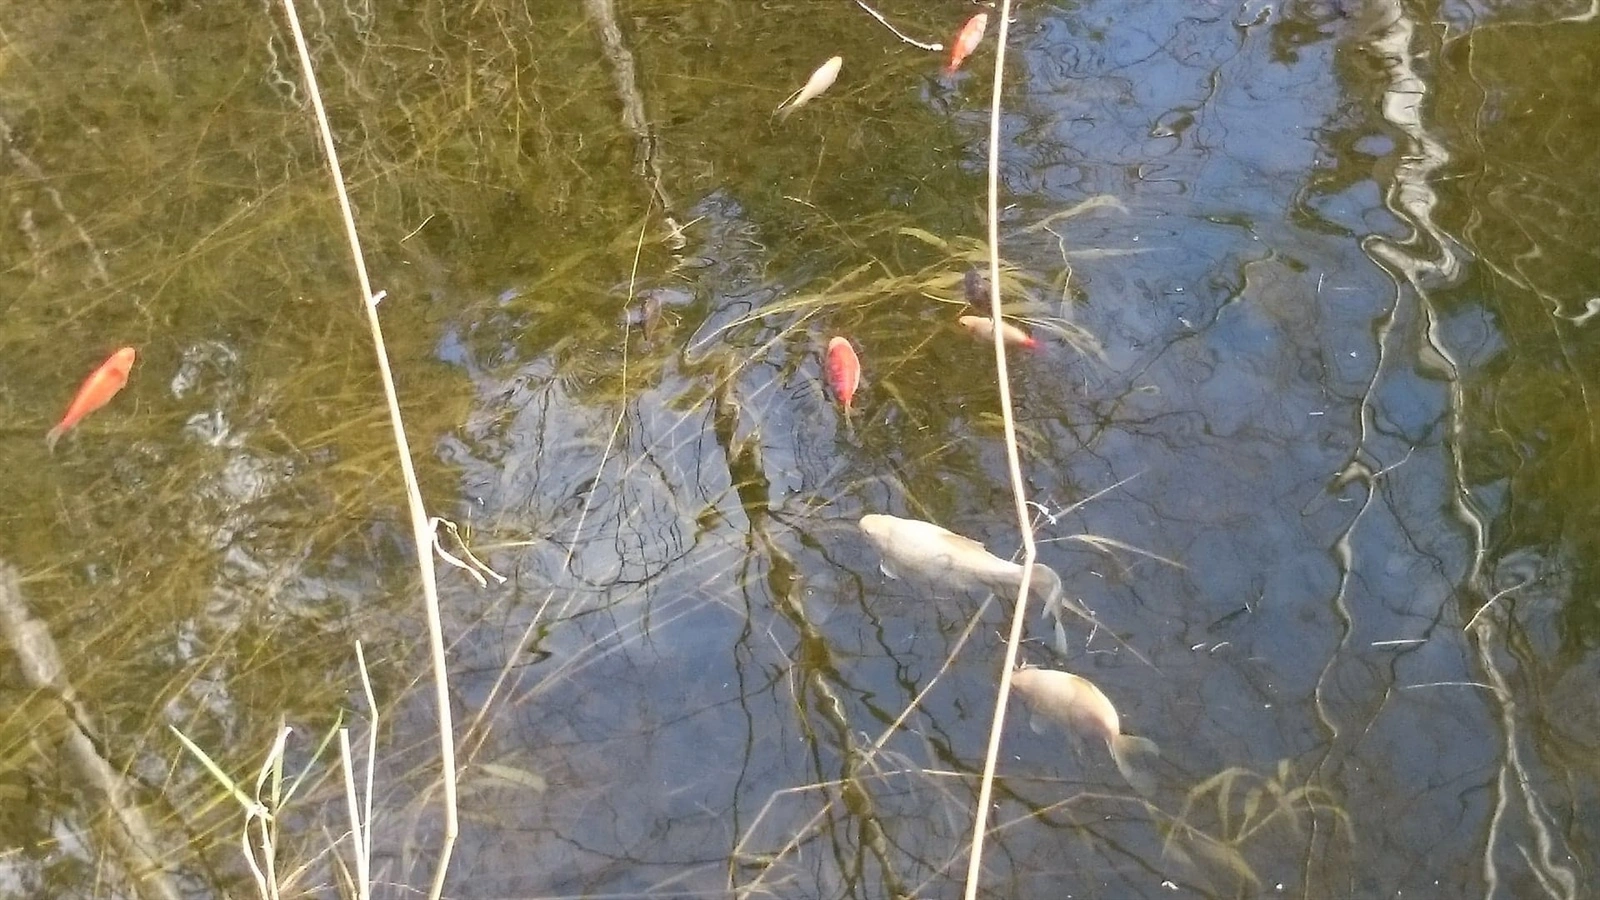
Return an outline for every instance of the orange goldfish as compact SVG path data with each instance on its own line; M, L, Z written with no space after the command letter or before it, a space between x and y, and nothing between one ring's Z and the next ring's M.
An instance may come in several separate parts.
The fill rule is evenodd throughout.
M958 323L977 337L987 340L992 340L994 332L993 320L985 316L965 315L958 318ZM1003 342L1032 349L1038 347L1038 341L1022 329L1003 320L1000 324Z
M950 59L944 70L947 75L954 74L963 62L976 48L983 38L987 24L988 14L980 12L972 16L963 26L953 40Z
M62 436L88 414L102 407L119 391L124 387L136 358L136 350L131 347L123 347L116 352L87 377L74 397L61 421L48 432L46 438L47 446L51 451Z
M859 359L851 344L846 338L835 336L828 342L826 352L826 372L829 385L846 412L850 411L854 395L860 384L861 370Z

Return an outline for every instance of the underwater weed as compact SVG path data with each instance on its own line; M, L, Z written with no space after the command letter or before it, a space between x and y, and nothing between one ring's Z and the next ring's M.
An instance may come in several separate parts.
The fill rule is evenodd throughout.
M1351 844L1355 839L1350 818L1325 788L1309 784L1295 784L1289 760L1280 760L1274 774L1267 776L1242 767L1229 767L1191 787L1177 816L1165 817L1163 853L1174 858L1224 869L1254 886L1261 882L1244 856L1247 848L1279 826L1298 835L1302 817L1330 816Z

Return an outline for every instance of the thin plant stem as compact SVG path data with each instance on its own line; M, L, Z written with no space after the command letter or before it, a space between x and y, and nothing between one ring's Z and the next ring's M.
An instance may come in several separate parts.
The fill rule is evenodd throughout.
M291 730L280 717L277 735L258 776L255 794L257 802L261 802L261 795L264 788L270 788L271 809L276 812L282 809L282 789L283 757ZM276 865L276 850L279 833L279 817L275 814L270 819L262 818L257 823L260 830L266 881L269 889L267 900L277 900L281 895L281 888Z
M1001 744L1007 704L1027 610L1027 602L1037 551L1022 477L1005 347L1002 330L995 326L993 334L1008 467L1014 504L1023 544L1023 573L1013 614L978 795L964 893L965 900L975 900L981 880L983 847L986 834L995 770ZM988 177L988 231L991 316L997 327L1001 320L1002 283L1000 276L998 215L999 211L1000 114L1011 1L1001 0L990 114Z
M355 861L355 895L358 900L369 900L371 894L372 794L378 724L378 712L361 643L356 640L355 649L362 684L369 710L368 737L365 764L365 795L359 798L352 760L348 728L338 728L338 738Z
M348 728L340 728L338 735L342 773L344 780L347 806L356 867L356 897L360 900L370 900L369 860L363 849L368 845L365 835L367 830L361 818L361 805L356 793L356 779L352 762Z
M346 230L372 338L404 482L425 605L436 697L444 799L445 825L439 860L429 895L431 900L440 898L459 829L457 806L457 777L449 685L433 559L431 554L432 534L414 468L377 309L379 297L373 291L334 141L294 1L282 0L290 24Z
M893 33L903 42L927 51L940 51L944 49L942 44L937 42L928 43L915 40L902 32L892 24L879 12L871 7L862 0L855 0L856 4Z
M363 844L359 850L369 861L372 857L373 790L377 749L377 737L379 726L379 712L361 642L357 640L354 646L363 688L369 712L367 751L365 770L364 821L366 825Z

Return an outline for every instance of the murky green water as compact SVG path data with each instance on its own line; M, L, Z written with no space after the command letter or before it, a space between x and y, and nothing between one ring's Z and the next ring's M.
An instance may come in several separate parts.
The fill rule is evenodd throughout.
M1584 897L1596 870L1597 610L1596 326L1600 23L1592 3L1363 0L1018 3L1005 98L1002 244L1013 301L1045 346L1012 357L1025 475L1040 515L1041 556L1104 623L1059 659L1035 621L1023 657L1089 676L1162 752L1151 797L1132 793L1101 747L1031 730L1020 707L1007 725L983 885L985 897ZM461 764L461 831L446 896L957 898L1010 604L882 573L854 521L870 511L932 519L1006 556L1017 547L989 348L956 328L960 273L979 256L994 32L957 77L844 0L536 0L530 3L309 4L302 10L365 243L426 503L507 581L482 587L451 567L440 578ZM287 896L340 896L351 854L333 726L352 723L359 762L369 716L353 645L364 646L379 712L372 861L375 896L412 897L432 880L443 826L424 620L399 472L355 278L281 8L140 2L19 6L0 15L0 394L7 416L0 557L21 575L0 664L0 897L254 896L240 842L245 813L172 734L181 729L250 793L281 722L290 725L286 774L308 773L277 818L275 875ZM128 387L48 454L42 440L87 372L123 344L142 354ZM882 0L873 5L913 39L944 42L975 6L956 0ZM836 333L860 350L866 379L847 423L822 387L819 349ZM846 59L834 89L778 124L771 110L830 54ZM630 296L654 298L662 315L648 332L621 324Z

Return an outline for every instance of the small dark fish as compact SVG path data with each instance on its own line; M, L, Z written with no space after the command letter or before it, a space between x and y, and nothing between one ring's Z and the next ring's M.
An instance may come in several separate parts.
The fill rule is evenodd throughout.
M968 303L977 307L981 307L987 312L991 302L990 286L988 279L975 269L970 269L965 273L963 284L965 297Z
M648 294L637 299L626 307L621 315L621 322L629 328L642 328L647 339L653 336L662 314L662 305L660 299L653 294Z

